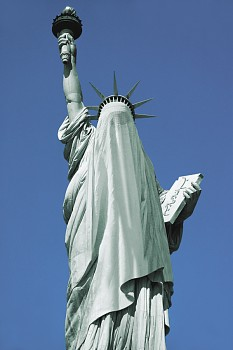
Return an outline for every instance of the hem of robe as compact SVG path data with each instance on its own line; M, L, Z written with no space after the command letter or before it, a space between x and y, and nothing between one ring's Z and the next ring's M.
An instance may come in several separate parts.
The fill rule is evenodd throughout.
M168 314L168 310L164 310L163 302L164 294L164 287L162 282L152 282L147 275L135 281L135 301L125 308L105 314L90 324L85 335L81 335L73 345L67 349L74 350L123 350L139 350L143 349L154 350L166 350L165 337L168 333L170 328Z
M85 312L82 319L80 323L79 331L84 332L83 336L81 335L78 341L78 345L77 350L84 340L90 326L106 315L121 312L126 309L131 307L135 304L137 304L137 293L135 292L138 282L140 285L140 281L147 279L151 285L162 285L163 293L163 307L164 315L166 322L164 321L165 332L167 335L170 329L168 318L168 310L171 305L171 296L173 293L173 281L164 281L163 274L163 267L155 271L145 274L141 276L133 277L129 280L122 284L119 288L124 294L123 286L130 284L131 289L131 293L126 296L124 293L125 301L125 305L121 304L121 307L107 307L105 311L102 306L101 312L97 317L93 318L88 318L88 309L85 308ZM92 305L88 298L84 301L86 305ZM74 286L73 291L76 290ZM84 320L84 325L82 324Z

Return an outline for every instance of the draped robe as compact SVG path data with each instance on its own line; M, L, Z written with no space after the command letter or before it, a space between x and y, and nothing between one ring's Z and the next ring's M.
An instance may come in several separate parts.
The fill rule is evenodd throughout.
M64 218L67 224L65 241L69 260L70 275L67 292L66 336L67 350L90 349L106 350L111 349L115 350L132 349L165 350L165 334L169 329L167 311L171 304L170 300L173 290L173 282L170 253L178 248L182 234L182 223L165 228L160 202L166 194L156 179L153 166L141 144L130 109L123 102L111 102L103 108L96 128L89 123L86 107L82 110L72 123L67 117L59 129L58 137L65 145L64 155L69 163L68 179L70 180L64 199Z

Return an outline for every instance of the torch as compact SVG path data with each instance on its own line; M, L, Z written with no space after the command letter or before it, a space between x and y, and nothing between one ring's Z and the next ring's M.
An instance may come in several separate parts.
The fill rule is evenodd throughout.
M82 24L80 19L77 15L75 10L71 7L67 6L62 12L60 15L56 16L57 17L53 20L52 27L52 32L55 36L57 38L62 34L67 34L69 33L74 39L75 40L81 36L82 32ZM63 45L61 49L61 51L60 55L63 63L66 64L70 61L70 57L71 55L69 49L69 45Z

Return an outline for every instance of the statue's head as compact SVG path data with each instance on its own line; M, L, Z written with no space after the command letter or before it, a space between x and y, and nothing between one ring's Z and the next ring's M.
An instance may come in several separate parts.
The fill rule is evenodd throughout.
M98 114L94 116L88 116L93 120L97 120L101 117L101 113L105 106L109 104L113 104L116 109L118 107L116 106L124 105L128 108L131 114L133 119L154 117L156 117L152 115L140 114L135 113L135 109L148 102L153 99L146 99L146 100L135 103L131 103L129 99L135 90L139 82L136 83L132 88L126 95L127 96L120 95L119 96L118 91L115 73L114 71L114 94L106 97L106 96L99 91L94 85L90 83L93 88L98 95L101 99L102 100L99 106L91 106L87 107L89 111L90 110L95 110Z
M135 113L134 108L132 104L128 99L127 97L120 95L113 95L106 97L101 103L99 106L98 113L99 118L103 109L107 104L114 104L115 106L120 105L116 103L118 102L121 103L127 106L131 113L133 118L135 118Z

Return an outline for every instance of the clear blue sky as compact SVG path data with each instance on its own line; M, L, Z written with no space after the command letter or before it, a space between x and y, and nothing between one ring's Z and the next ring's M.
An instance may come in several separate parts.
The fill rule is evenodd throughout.
M62 64L59 58L56 40L51 33L51 21L67 4L75 7L83 21L83 34L78 43L78 56L77 63L84 96L84 102L88 105L98 104L99 100L89 85L90 80L106 94L112 93L113 70L117 75L120 92L124 95L137 80L142 80L131 101L152 97L156 98L140 109L141 113L157 114L159 119L139 121L137 125L144 147L154 163L155 170L162 186L168 189L180 175L202 172L205 176L202 185L203 191L194 215L186 222L183 240L180 250L172 257L175 277L175 292L170 316L171 332L167 339L168 350L216 350L233 348L232 329L232 299L233 291L232 268L232 167L233 55L232 26L233 0L117 0L105 0L55 1L43 0L32 2L27 0L5 2L1 12L0 34L1 40L1 113L2 127L1 142L2 166L0 176L1 189L0 282L0 350L64 350L64 321L68 273L66 253L64 245L65 226L62 216L62 202L67 183L67 165L63 159L63 146L57 141L57 130L66 114L66 107L62 89Z

